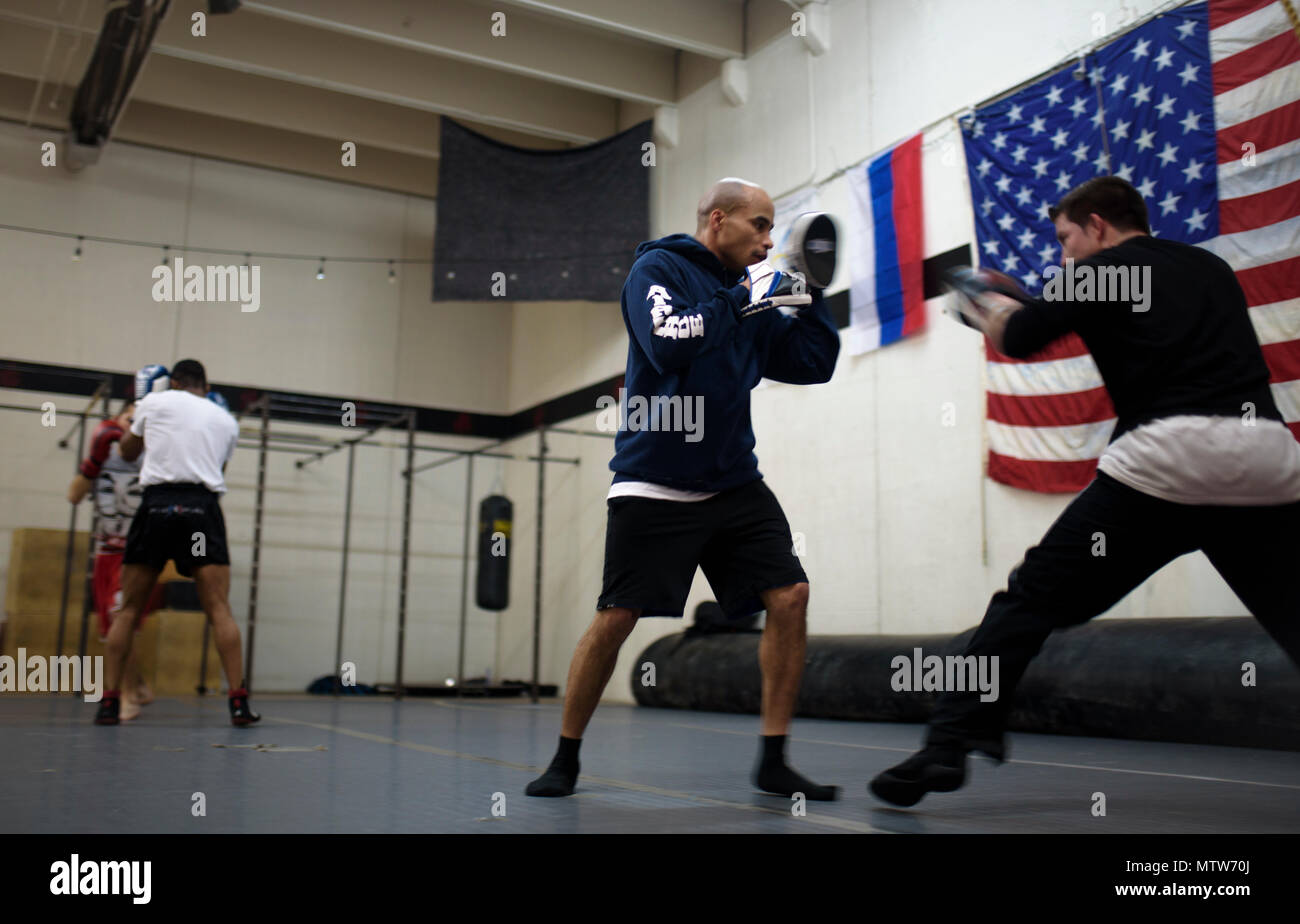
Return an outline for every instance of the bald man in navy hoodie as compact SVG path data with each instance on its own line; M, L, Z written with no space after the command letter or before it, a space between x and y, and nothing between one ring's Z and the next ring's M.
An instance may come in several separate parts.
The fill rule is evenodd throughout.
M824 801L837 798L838 787L812 783L785 764L785 738L793 714L805 659L808 580L794 552L788 521L758 470L750 413L750 391L763 378L793 384L822 384L831 378L839 351L838 332L819 290L811 290L807 306L789 315L771 308L776 286L756 275L753 295L747 268L763 262L771 249L774 209L770 196L755 184L729 177L713 185L700 201L695 235L677 234L641 244L622 292L622 311L630 339L625 380L627 417L617 434L609 495L603 587L594 621L579 642L569 670L558 751L545 774L526 788L533 797L571 795L579 772L578 753L583 733L615 668L619 649L641 617L681 617L697 566L702 568L726 616L734 618L767 611L759 655L762 674L761 746L752 781L764 792Z

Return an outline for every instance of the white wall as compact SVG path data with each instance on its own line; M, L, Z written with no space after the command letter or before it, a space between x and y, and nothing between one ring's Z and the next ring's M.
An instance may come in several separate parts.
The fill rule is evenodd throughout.
M250 313L228 304L157 303L150 298L159 250L85 242L81 262L72 262L73 240L0 230L0 357L128 372L144 363L198 356L215 382L501 414L531 403L532 383L512 381L514 307L508 303L431 303L429 265L399 265L397 283L387 283L387 264L326 264L326 280L315 281L316 263L261 258L261 308ZM40 165L40 146L50 135L0 122L0 223L118 238L276 252L429 260L435 209L429 200L115 143L98 165L78 174ZM332 669L338 603L345 453L298 471L292 454L270 454L254 678L261 689L298 689ZM394 680L402 491L400 450L361 447L359 451L344 657L356 662L361 682ZM416 477L405 677L409 681L440 680L456 673L465 463L455 462ZM53 399L60 412L53 432L34 414L0 410L0 582L7 576L12 530L23 527L66 528L68 509L63 497L74 466L73 451L54 446L86 399L6 390L0 401L27 406ZM232 607L242 626L247 616L256 453L241 448L230 465L225 511L232 549ZM465 668L471 677L495 666L497 617L472 607ZM583 365L572 352L524 370L530 379L555 381L555 394L588 382ZM339 429L276 424L280 428L330 439L349 434ZM546 307L580 319L592 306L524 306L542 319ZM473 446L483 442L422 434L420 445ZM190 261L242 263L242 259L193 254ZM490 479L473 485L475 504L489 489Z
M1016 490L984 478L982 349L980 337L941 316L941 299L927 303L927 330L905 341L857 358L842 355L832 382L810 388L769 383L753 394L753 414L760 468L807 545L804 564L812 582L809 633L952 633L978 623L991 594L1071 499ZM655 234L691 229L698 194L718 176L736 175L755 180L776 196L817 181L823 208L843 218L851 205L846 178L834 174L963 108L1016 85L1094 41L1094 26L1111 30L1156 8L1154 1L1066 0L1052 4L956 0L831 0L829 51L811 60L800 39L789 36L752 51L746 64L751 92L745 106L731 107L713 78L679 102L680 145L659 150L653 188ZM975 240L959 134L950 120L927 131L924 143L926 257ZM1168 566L1109 613L1118 617L1246 614L1246 610L1198 552ZM584 561L567 598L557 588L550 616L552 661L543 660L543 676L563 683L573 643L591 618L589 598L599 590L599 546L593 546L593 561ZM638 655L650 641L681 628L674 620L645 620L624 648L606 698L631 702L630 678ZM581 524L565 527L581 537L603 529L605 476L592 479ZM698 573L687 611L712 594ZM940 425L945 402L956 406L956 427ZM849 254L845 254L833 289L847 287ZM558 339L531 343L537 351L560 348Z
M327 266L327 282L313 281L314 264L263 260L263 309L251 315L220 306L155 304L147 297L157 253L88 244L82 264L70 264L71 242L0 231L0 312L6 357L122 369L192 353L206 360L215 381L506 413L621 373L628 344L617 306L560 303L444 305L429 302L429 267L402 266L398 286L386 285L386 266ZM806 545L805 565L812 583L811 633L948 633L977 623L990 594L1070 499L1014 490L984 479L982 352L978 337L941 317L935 300L924 332L873 354L842 358L831 383L813 388L768 384L752 400L760 466ZM1155 0L1066 0L1051 4L955 0L835 0L829 4L831 48L813 60L793 36L750 50L748 104L732 108L707 72L684 74L678 147L659 147L651 185L654 235L691 229L696 197L717 176L746 175L778 195L816 180L823 208L844 217L850 208L846 181L839 171L967 105L1019 83L1093 40L1093 27L1151 11ZM434 214L428 201L116 144L101 164L78 176L38 166L40 133L0 124L0 222L130 237L296 252L428 258ZM329 669L333 651L344 456L297 472L288 455L272 456L257 666L260 687L294 689ZM563 685L575 643L590 621L601 578L610 440L552 433L550 454L582 460L546 468L541 680ZM458 461L417 478L406 678L427 681L454 673L465 464ZM401 494L399 452L361 449L346 651L356 652L362 680L393 679ZM515 504L511 607L498 616L471 608L466 673L523 679L531 675L537 466L485 460L475 463L474 510L498 477ZM61 499L73 461L15 412L0 414L0 567L7 567L8 530L23 525L63 527L68 512ZM926 256L973 240L960 142L948 123L928 131L925 144ZM1199 554L1177 561L1113 609L1114 616L1232 615L1246 611ZM237 616L246 610L254 455L242 449L232 465L226 510L232 536ZM681 623L647 619L625 645L608 698L631 700L629 678L640 650ZM536 454L535 433L503 447L518 456ZM698 574L687 611L711 594ZM939 425L944 402L956 405L956 427ZM39 396L8 391L6 401L35 404ZM570 426L595 430L596 410ZM844 267L833 289L848 285Z
M192 355L204 360L214 381L389 401L408 401L497 413L507 404L508 377L482 375L482 359L510 338L511 306L505 303L431 303L429 265L400 265L397 284L387 285L387 264L326 264L326 280L315 281L316 262L259 258L263 304L253 313L228 304L154 302L151 296L159 250L86 242L82 261L70 262L74 241L2 230L0 317L5 322L4 355L25 360L129 370L145 363ZM432 252L433 205L429 200L121 144L111 146L99 164L78 174L40 165L39 146L49 134L0 122L0 215L7 224L119 238L270 252L429 260ZM242 263L242 259L195 254L186 261Z

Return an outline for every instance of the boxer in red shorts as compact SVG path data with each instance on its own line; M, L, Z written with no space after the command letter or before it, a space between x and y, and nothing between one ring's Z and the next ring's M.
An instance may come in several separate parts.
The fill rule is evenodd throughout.
M95 546L92 586L100 640L105 641L115 612L122 604L121 577L127 530L140 503L142 491L139 482L141 459L126 463L121 457L117 444L130 425L134 403L127 403L116 417L102 421L93 432L89 451L68 489L68 500L75 504L91 495L98 515L93 539ZM141 706L153 701L153 692L141 676L137 657L133 650L126 666L120 719L127 720L138 716ZM156 586L144 614L161 607L162 587Z

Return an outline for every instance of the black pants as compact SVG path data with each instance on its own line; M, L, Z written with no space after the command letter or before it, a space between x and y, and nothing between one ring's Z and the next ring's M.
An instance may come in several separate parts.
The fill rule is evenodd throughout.
M999 657L1000 694L996 701L980 702L978 692L941 694L930 721L927 743L983 751L1001 760L1005 755L1004 728L1016 685L1052 630L1081 624L1109 609L1156 571L1178 556L1200 549L1259 622L1300 667L1300 506L1300 502L1270 507L1201 506L1177 504L1146 495L1098 471L1096 479L1074 499L1042 539L1010 574L1007 589L995 593L964 655Z

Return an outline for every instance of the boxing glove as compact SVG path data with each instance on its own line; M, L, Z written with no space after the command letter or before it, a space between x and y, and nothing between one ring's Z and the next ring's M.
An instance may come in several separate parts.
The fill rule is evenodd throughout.
M111 451L112 444L122 438L125 431L112 419L100 422L92 436L89 454L80 464L79 471L85 478L92 481L98 476Z
M227 401L221 393L215 390L210 390L205 397L216 405L229 413L229 406Z
M159 364L149 364L138 370L135 375L134 388L134 396L136 401L143 399L146 395L155 390L156 384L159 380L166 380L169 375L167 368Z
M749 279L751 296L749 304L740 310L739 315L744 318L773 307L804 307L812 303L812 296L804 279L801 275L776 270L769 263L763 262L747 268L746 272Z

